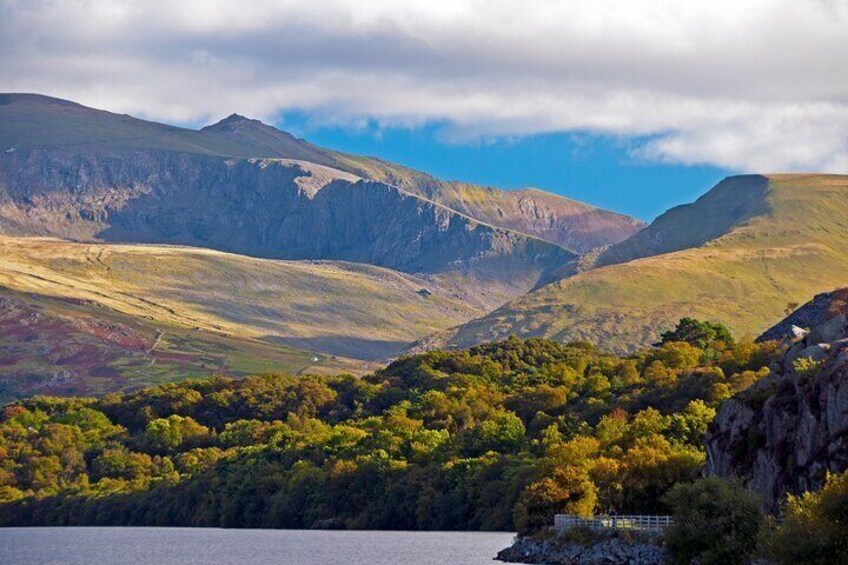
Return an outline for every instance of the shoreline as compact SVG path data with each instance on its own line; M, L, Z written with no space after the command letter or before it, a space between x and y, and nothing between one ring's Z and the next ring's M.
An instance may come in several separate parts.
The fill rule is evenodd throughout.
M621 564L662 565L666 559L666 553L660 537L623 535L617 533L599 534L592 532L594 539L579 540L572 536L557 536L541 538L526 536L516 538L512 545L500 551L494 559L501 562L514 563L559 565L598 565Z

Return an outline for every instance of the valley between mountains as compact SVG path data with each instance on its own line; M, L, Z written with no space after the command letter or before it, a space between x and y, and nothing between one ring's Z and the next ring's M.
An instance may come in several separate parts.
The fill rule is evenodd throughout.
M377 158L349 155L318 147L270 126L235 114L201 130L177 128L32 94L2 94L0 104L0 400L40 393L86 395L136 388L165 381L218 374L238 376L276 370L297 373L365 373L406 352L438 347L463 347L514 335L549 337L561 342L583 339L622 353L651 343L684 314L719 321L739 335L756 335L782 318L790 306L843 284L848 276L848 177L843 175L750 175L728 178L694 203L667 211L648 227L639 220L531 188L512 191L442 180Z

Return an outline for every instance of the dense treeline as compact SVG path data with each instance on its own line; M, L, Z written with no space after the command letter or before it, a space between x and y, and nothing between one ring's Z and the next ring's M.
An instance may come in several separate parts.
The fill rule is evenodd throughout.
M694 480L704 461L702 438L719 402L763 377L776 351L775 344L735 343L723 327L685 319L656 346L624 359L609 355L586 343L561 344L541 339L514 339L461 351L439 351L403 358L365 378L267 375L236 380L221 378L167 385L94 399L30 398L4 407L0 430L0 525L164 525L303 528L312 526L393 529L491 529L528 531L548 525L554 512L658 513L667 511L665 494L676 484Z

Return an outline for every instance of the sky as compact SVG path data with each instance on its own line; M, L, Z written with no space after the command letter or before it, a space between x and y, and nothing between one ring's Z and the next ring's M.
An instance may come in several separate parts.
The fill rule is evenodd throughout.
M376 124L356 129L348 127L310 126L301 115L284 115L278 126L319 145L353 153L373 155L425 171L445 179L460 180L509 189L532 186L649 221L672 206L693 201L733 171L713 166L687 166L662 164L631 157L627 153L627 141L575 133L549 133L471 143L446 144L438 139L438 126L380 129Z
M37 92L168 123L199 127L235 112L276 124L318 144L353 152L379 155L444 177L511 188L532 185L649 220L670 205L690 201L728 173L792 171L848 172L848 0L713 0L706 2L659 0L519 0L429 0L421 3L390 0L179 0L0 0L0 91Z

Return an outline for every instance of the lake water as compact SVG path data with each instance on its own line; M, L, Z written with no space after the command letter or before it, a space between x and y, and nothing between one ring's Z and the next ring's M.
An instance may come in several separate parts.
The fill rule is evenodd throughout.
M497 552L512 543L513 533L407 532L201 529L184 528L0 528L0 565L43 565L52 564L119 565L166 564L180 565L237 563L242 564L308 565L317 564L362 565L396 564L411 565L491 565Z

